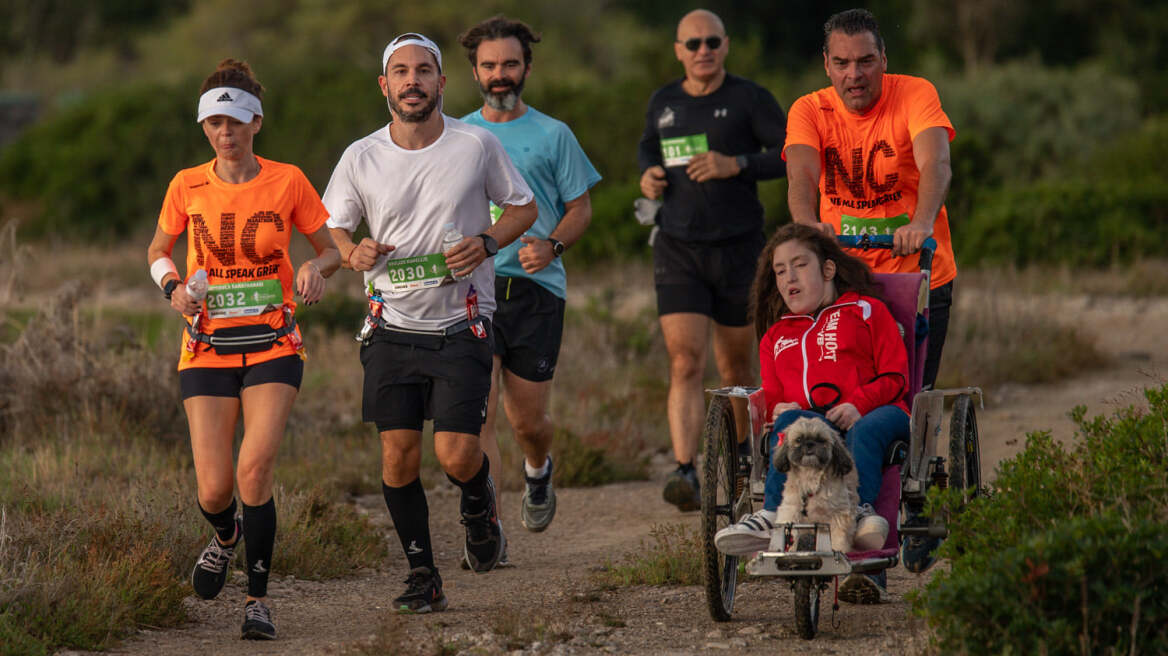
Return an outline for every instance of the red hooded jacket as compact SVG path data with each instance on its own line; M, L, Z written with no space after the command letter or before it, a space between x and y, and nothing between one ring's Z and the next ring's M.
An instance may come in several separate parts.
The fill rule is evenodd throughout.
M785 314L763 335L759 349L762 379L768 416L779 402L794 402L809 410L814 402L829 403L834 400L835 390L822 388L811 391L818 383L829 383L838 387L841 395L838 403L852 403L862 416L883 405L894 405L909 413L904 397L909 378L907 356L900 330L886 306L878 299L848 292L815 315Z

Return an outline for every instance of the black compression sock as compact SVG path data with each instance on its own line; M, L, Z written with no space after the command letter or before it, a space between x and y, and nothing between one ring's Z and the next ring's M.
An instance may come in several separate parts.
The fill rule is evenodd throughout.
M679 469L683 472L688 472L694 470L694 465L692 461L688 463L679 463Z
M202 508L201 503L198 505L203 515L212 526L221 544L231 541L235 536L236 525L235 520L235 516L237 507L235 498L233 497L229 506L225 509L217 513L212 514Z
M266 503L258 506L243 505L243 529L246 548L246 556L248 580L248 596L261 598L266 596L269 573L276 531L277 518L274 501L271 497Z
M484 453L480 470L467 481L462 482L447 474L448 479L462 490L460 510L463 515L473 515L483 512L488 503L490 492L487 486L490 473L489 460Z
M428 567L432 572L437 570L434 565L428 521L428 506L424 488L418 478L403 487L391 487L383 482L382 488L385 501L395 528L411 569L422 566Z

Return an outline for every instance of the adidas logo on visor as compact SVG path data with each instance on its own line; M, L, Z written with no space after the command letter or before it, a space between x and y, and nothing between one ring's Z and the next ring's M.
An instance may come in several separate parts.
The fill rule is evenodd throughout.
M219 98L218 96L217 102L232 102L233 100L228 92L224 92Z

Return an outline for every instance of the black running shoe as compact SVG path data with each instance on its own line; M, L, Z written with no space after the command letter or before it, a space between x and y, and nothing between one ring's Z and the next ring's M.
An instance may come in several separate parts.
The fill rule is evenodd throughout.
M228 575L228 568L233 557L235 548L239 543L239 539L242 535L240 518L236 516L236 542L229 546L225 546L220 543L217 536L213 535L210 541L199 557L192 571L192 585L196 593L202 598L208 600L215 598L223 588Z
M427 613L445 610L447 606L447 600L443 592L441 578L438 573L425 566L420 566L411 570L409 575L405 581L407 588L403 594L393 600L394 610L401 613Z
M494 485L489 476L486 487L488 495L486 506L481 512L473 514L462 513L461 523L465 526L466 534L464 557L471 567L472 571L482 573L494 569L498 564L505 550L506 540L497 517Z
M663 493L664 500L676 506L682 511L692 511L700 509L701 505L700 489L696 472L694 468L684 469L680 466L668 476Z
M552 458L547 456L547 473L542 478L532 478L524 475L526 485L521 506L521 521L524 527L533 532L543 532L554 518L556 510L556 496L552 483L553 465Z
M271 610L261 601L253 600L245 603L245 620L242 626L242 633L241 638L247 640L274 640L276 636L276 630L271 620Z

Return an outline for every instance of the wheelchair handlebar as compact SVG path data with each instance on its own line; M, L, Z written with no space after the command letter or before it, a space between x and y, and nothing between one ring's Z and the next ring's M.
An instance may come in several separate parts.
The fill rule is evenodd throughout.
M837 239L840 245L846 248L853 248L865 250L873 248L892 250L893 244L893 235L838 235ZM931 270L931 263L937 247L936 240L930 237L922 244L920 251L920 270L923 272Z

